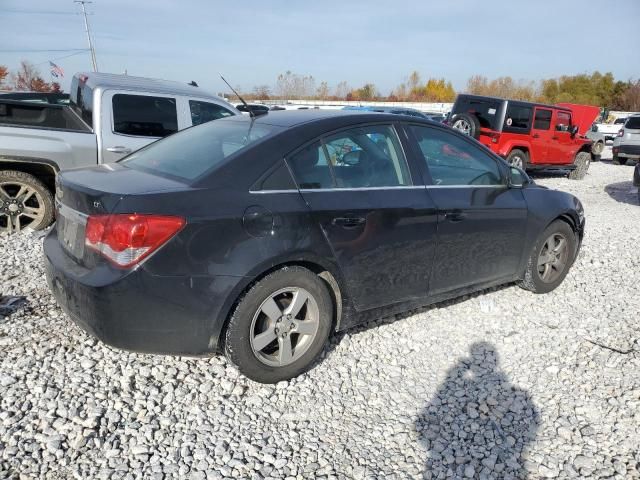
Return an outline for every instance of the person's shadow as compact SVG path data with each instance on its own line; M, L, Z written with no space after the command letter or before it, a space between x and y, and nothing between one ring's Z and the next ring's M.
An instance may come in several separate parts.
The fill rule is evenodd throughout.
M416 424L420 440L428 451L424 478L525 478L527 474L524 465L523 453L535 437L538 426L538 412L527 392L512 385L504 373L500 372L497 352L493 346L485 341L471 345L469 357L461 360L449 370L447 377L432 400L424 409Z

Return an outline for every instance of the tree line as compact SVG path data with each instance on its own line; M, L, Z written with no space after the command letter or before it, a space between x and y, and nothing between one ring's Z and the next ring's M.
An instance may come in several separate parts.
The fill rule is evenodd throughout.
M243 94L249 99L304 100L316 100L397 101L446 103L454 101L457 93L466 93L553 104L562 102L594 105L615 110L640 111L640 79L624 81L616 80L611 72L603 74L597 71L589 74L568 75L536 81L518 81L509 76L490 79L486 76L476 75L468 79L466 87L462 92L456 92L451 83L444 78L422 78L418 71L413 72L387 95L382 95L375 83L367 83L360 87L352 88L346 81L342 81L332 88L325 80L318 83L312 75L301 75L288 71L279 75L273 89L268 85L261 85Z
M62 93L61 85L57 82L46 82L42 77L38 69L32 64L26 61L22 61L18 70L14 72L10 72L6 66L0 65L0 90L34 91L41 92L49 92Z
M487 76L475 75L468 79L466 87L462 93L466 93L553 104L561 102L595 105L613 110L640 111L640 80L617 81L611 72L603 73L596 71L590 74L568 75L536 81L517 81L508 75L490 80ZM354 89L344 80L331 87L327 81L318 81L312 76L287 71L278 76L274 88L264 83L242 93L243 97L250 99L361 101L399 101L444 103L453 102L457 94L451 83L444 78L430 77L424 80L418 71L414 71L387 95L383 95L374 83L367 83ZM0 65L0 90L26 90L48 92L62 92L58 82L45 82L35 65L23 60L17 72L10 72L7 67Z

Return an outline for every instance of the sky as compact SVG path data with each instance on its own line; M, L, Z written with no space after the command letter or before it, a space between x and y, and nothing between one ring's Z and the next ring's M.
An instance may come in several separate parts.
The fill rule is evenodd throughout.
M640 54L635 33L640 22L640 0L458 0L454 1L404 0L324 0L320 1L272 0L96 0L88 6L99 71L184 81L194 81L213 92L226 91L218 75L220 71L234 85L248 91L255 85L275 85L277 76L287 70L328 82L331 87L344 80L353 88L372 82L386 95L416 69L423 78L442 77L452 81L455 88L463 90L469 77L478 74L493 78L507 75L521 81L593 72L612 72L618 80L640 79ZM60 82L66 91L75 72L92 70L89 52L75 52L70 50L88 48L80 7L71 0L0 0L0 64L15 70L23 58L37 65L46 80L50 81L48 61L52 60L66 71Z

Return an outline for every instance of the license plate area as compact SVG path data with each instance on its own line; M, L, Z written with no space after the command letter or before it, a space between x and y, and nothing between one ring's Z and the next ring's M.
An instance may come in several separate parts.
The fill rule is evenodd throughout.
M71 209L62 204L57 203L57 229L58 239L63 248L76 259L81 259L84 254L85 241L84 243L86 220L87 216Z

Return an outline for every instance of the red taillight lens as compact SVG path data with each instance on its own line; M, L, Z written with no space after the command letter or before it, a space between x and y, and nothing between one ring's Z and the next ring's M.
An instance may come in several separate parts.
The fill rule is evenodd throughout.
M85 246L99 252L118 267L126 268L136 265L165 243L185 225L185 221L182 217L151 215L125 214L117 214L113 215L89 215L85 231Z
M625 136L624 135L624 129L620 129L617 135L619 137Z

